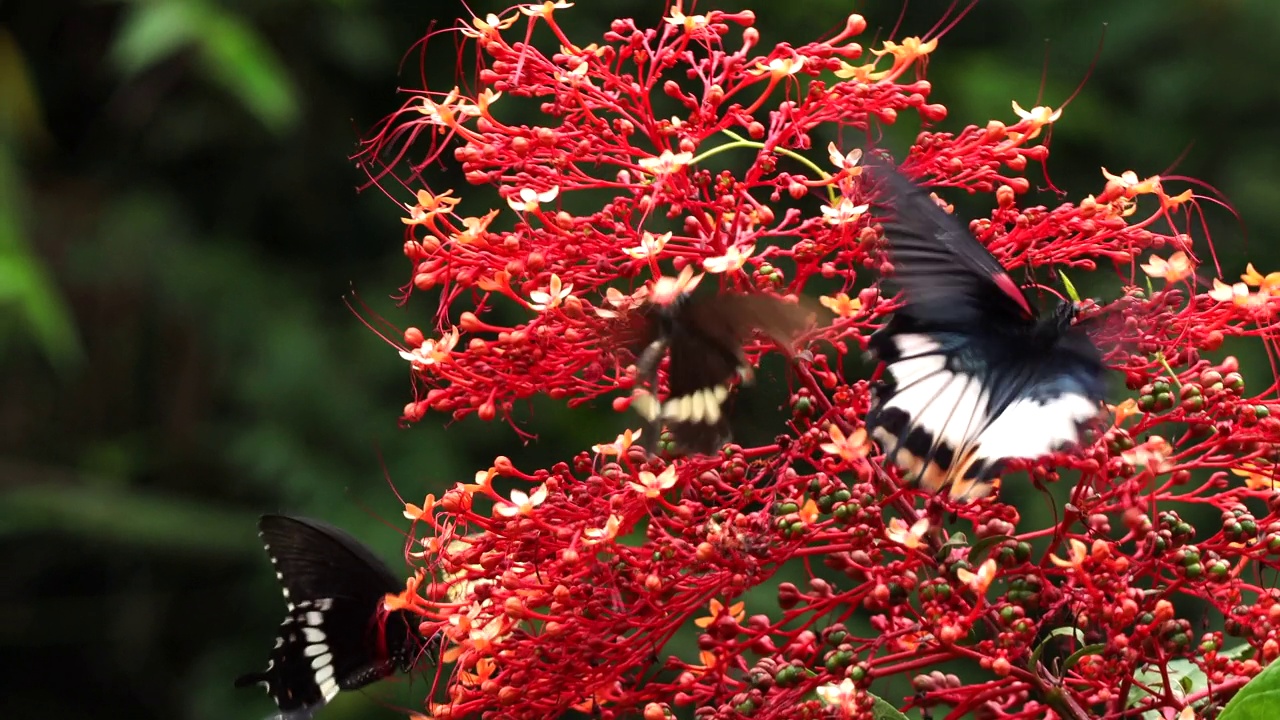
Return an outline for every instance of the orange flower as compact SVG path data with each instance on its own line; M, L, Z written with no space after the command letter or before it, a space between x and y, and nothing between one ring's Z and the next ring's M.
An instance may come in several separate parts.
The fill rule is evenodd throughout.
M845 293L842 292L834 296L821 296L818 301L838 316L847 318L857 315L861 310L861 301L857 298L851 298Z
M409 214L409 218L402 218L402 222L408 225L415 225L425 223L439 214L451 212L453 208L462 201L458 198L451 197L453 190L447 190L439 195L434 195L427 190L421 189L416 192L417 204L405 204Z
M1245 274L1241 275L1241 279L1249 286L1259 288L1259 293L1268 296L1276 296L1280 295L1280 272L1273 272L1264 276L1257 271L1251 263L1249 263Z
M963 568L957 569L957 578L968 586L979 596L984 595L995 576L997 565L994 559L989 558L979 566L979 570L975 573Z
M929 528L929 520L923 517L908 527L903 519L895 517L891 519L885 531L886 537L893 542L903 545L909 549L916 549L924 545L922 540Z
M1277 481L1276 474L1276 469L1273 463L1265 460L1256 459L1244 462L1240 467L1231 469L1231 473L1244 478L1247 487L1251 490L1276 490Z
M851 464L866 456L870 449L865 428L858 428L847 439L837 425L831 424L827 429L832 442L820 445L821 449L828 454L840 456L843 461Z
M643 429L637 429L635 430L627 429L615 439L612 443L606 444L597 444L592 446L592 451L600 455L609 456L620 456L625 455L627 451L642 434Z
M431 513L436 504L436 497L432 494L427 494L421 507L410 503L406 503L403 513L404 517L412 521L425 520L430 520Z
M1059 567L1081 570L1083 563L1089 556L1088 546L1081 540L1074 538L1069 538L1068 543L1069 547L1067 560L1052 555L1048 558L1051 562Z
M384 596L384 608L389 612L401 610L413 609L421 604L421 599L418 593L418 589L425 576L425 571L419 568L412 577L407 579L405 589L399 593L389 593Z
M797 512L801 521L807 525L813 523L819 517L819 511L815 501L811 496L806 502Z
M737 245L728 247L725 255L711 258L704 259L702 263L704 270L713 274L718 274L735 271L741 269L745 263L754 253L756 248L755 243L740 249Z
M1136 399L1131 397L1126 399L1117 405L1113 405L1107 404L1107 410L1113 414L1114 418L1114 426L1119 427L1129 418L1140 413Z
M584 543L589 546L613 540L616 536L621 522L620 518L611 513L603 528L588 528L583 531Z
M719 618L721 614L727 614L736 621L741 622L745 617L744 607L745 603L740 601L726 608L718 599L712 598L709 604L709 616L695 619L695 626L702 628L707 628Z

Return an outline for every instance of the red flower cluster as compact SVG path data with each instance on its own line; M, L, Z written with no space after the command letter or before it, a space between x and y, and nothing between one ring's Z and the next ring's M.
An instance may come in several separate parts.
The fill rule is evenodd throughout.
M845 127L864 137L869 126L914 111L927 125L946 116L919 71L938 39L858 44L866 23L856 14L828 41L760 49L751 12L684 15L678 6L654 29L617 19L599 44L577 45L556 21L571 3L550 1L479 19L460 29L481 58L478 92L417 93L370 143L365 159L422 152L402 181L418 188L405 218L413 290L439 293L433 330L407 329L400 349L422 391L403 413L409 422L437 413L510 418L515 401L544 393L571 406L608 394L625 411L635 369L610 344L611 321L643 300L650 279L697 271L726 288L803 295L811 280L844 285L821 301L834 315L797 359L790 420L774 443L667 462L632 446L632 431L547 469L523 470L501 457L475 480L405 509L423 569L388 606L416 608L427 631L444 631L447 701L430 705L432 717L548 718L574 707L604 717L666 718L687 707L699 718L871 717L879 679L913 677L915 696L886 698L891 705L938 709L952 717L1084 718L1208 712L1280 654L1280 596L1260 575L1280 565L1280 500L1271 483L1280 427L1274 385L1251 397L1233 359L1204 360L1228 338L1258 338L1272 350L1280 277L1250 271L1239 284L1196 290L1190 228L1199 211L1194 196L1166 194L1159 178L1109 174L1099 194L1056 207L1020 206L1028 162L1043 163L1049 148L1035 142L1061 111L1013 106L1019 120L918 135L901 168L924 184L995 195L996 210L970 227L1007 267L1049 281L1046 270L1116 268L1115 298L1091 306L1099 342L1131 391L1082 451L1021 465L1038 485L1069 471L1075 484L1057 525L1030 528L998 497L955 507L905 487L862 430L869 383L838 372L844 355L859 352L895 304L875 289L888 267L855 143L836 143ZM453 159L471 184L496 186L507 207L467 207L466 194L421 187L423 166ZM1222 613L1225 632L1204 632L1180 613L1189 597ZM700 656L671 657L667 640L693 625ZM1179 514L1200 505L1221 511L1221 526L1193 528ZM963 659L986 677L961 681L934 666ZM770 583L775 572L798 563L809 570L808 584ZM772 588L778 602L758 603L757 587ZM559 45L548 55L534 40L545 34ZM499 494L494 479L527 488ZM752 360L772 346L749 345ZM713 169L734 160L746 169Z

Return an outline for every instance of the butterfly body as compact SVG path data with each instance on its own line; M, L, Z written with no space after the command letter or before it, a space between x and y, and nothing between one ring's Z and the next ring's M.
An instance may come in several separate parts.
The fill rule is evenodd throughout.
M236 687L262 683L280 710L278 717L292 720L309 717L342 690L356 689L411 668L426 643L417 630L417 621L406 611L383 612L382 606L385 595L402 591L404 584L366 546L337 528L315 520L268 514L259 521L260 532L283 589L287 610L265 671L238 677Z
M1105 387L1102 357L1084 330L1075 324L1075 304L1064 301L1043 316L1030 305L996 259L963 226L914 185L887 167L878 171L896 216L883 224L896 282L902 287L905 303L870 340L869 353L886 366L884 381L875 388L867 426L891 459L924 487L935 492L949 486L952 499L967 500L988 495L1005 460L1042 457L1080 442L1079 427L1097 415Z
M725 405L735 381L751 382L754 373L743 351L743 343L757 330L784 347L804 328L810 313L803 305L765 294L728 292L694 295L691 289L698 283L689 270L678 279L662 278L655 285L650 301L635 311L636 322L629 345L636 358L637 386L630 406L650 424L649 432L642 436L643 446L652 452L664 423L670 431L677 451L708 454L716 451L733 437ZM658 372L662 360L667 357L667 399L659 401L657 394Z

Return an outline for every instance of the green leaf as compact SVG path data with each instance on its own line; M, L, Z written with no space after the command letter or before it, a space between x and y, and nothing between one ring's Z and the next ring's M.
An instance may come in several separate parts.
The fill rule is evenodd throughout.
M1182 697L1208 688L1208 679L1204 672L1193 662L1182 659L1168 661L1166 669L1170 682L1169 689L1175 697ZM1135 684L1130 690L1128 700L1129 707L1134 707L1149 694L1136 683L1155 689L1164 689L1164 680L1160 667L1151 667L1137 673L1134 678ZM1222 655L1233 659L1253 651L1249 645L1241 645L1221 653ZM1142 714L1143 720L1160 720L1158 711L1151 710Z
M1280 664L1273 662L1242 688L1224 708L1218 720L1269 720L1280 716Z
M1066 275L1059 270L1058 274L1061 279L1069 298L1075 303L1080 303L1080 298L1078 292L1073 284Z
M873 694L868 693L874 699L872 711L873 717L877 720L908 720L906 715L901 712L897 708L881 698Z
M1073 636L1079 645L1085 645L1084 633L1078 628L1072 627L1059 627L1052 630L1038 645L1033 652L1030 658L1029 667L1034 668L1047 645L1050 641L1057 637Z

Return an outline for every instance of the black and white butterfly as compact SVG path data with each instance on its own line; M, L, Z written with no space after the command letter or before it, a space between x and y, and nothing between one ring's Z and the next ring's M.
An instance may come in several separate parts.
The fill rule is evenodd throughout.
M870 340L870 354L886 365L883 380L874 390L867 426L892 460L932 493L950 485L951 500L966 501L989 495L1005 460L1041 457L1079 443L1081 425L1098 415L1105 388L1105 370L1100 353L1083 328L1073 324L1077 307L1070 301L1061 301L1049 315L1041 316L991 253L959 221L941 208L929 195L894 170L879 162L874 170L881 202L891 206L890 215L882 224L896 283L903 291L904 304Z
M383 612L383 598L389 593L400 593L406 585L362 543L337 528L315 520L279 515L264 515L259 522L260 534L282 587L288 609L265 671L238 677L236 687L263 684L281 712L275 718L293 720L308 718L340 691L363 687L400 671L407 672L428 643L418 632L418 622L409 611Z
M636 356L637 382L631 405L649 424L649 430L641 436L643 447L652 452L665 423L677 452L711 454L733 439L726 406L734 379L750 383L754 373L744 354L743 345L753 332L759 331L790 353L790 344L805 327L811 312L802 304L766 294L727 292L697 295L692 292L701 276L693 277L690 266L677 278L661 278L654 284L647 302L635 311L636 326L631 329L629 345ZM659 402L657 394L659 364L669 354L667 374L668 398Z

